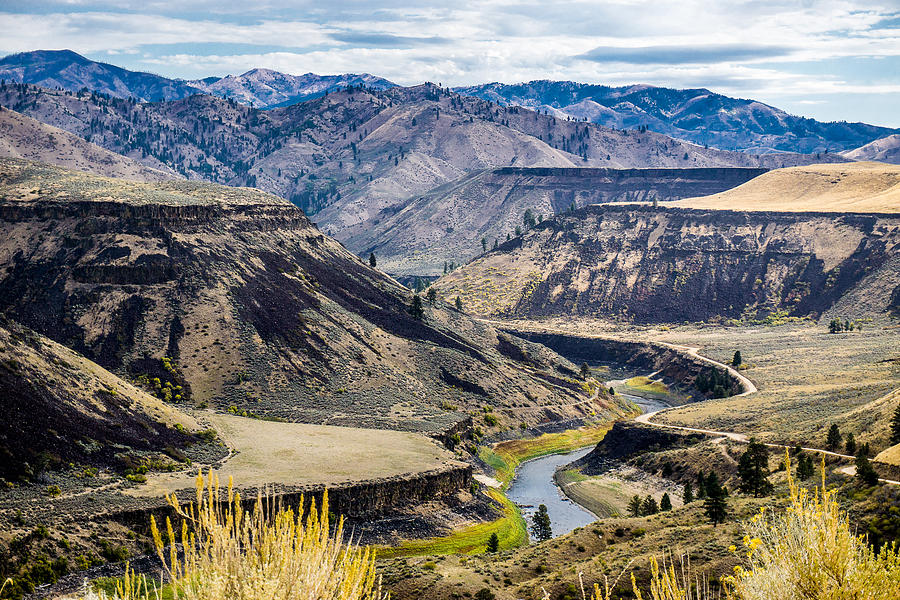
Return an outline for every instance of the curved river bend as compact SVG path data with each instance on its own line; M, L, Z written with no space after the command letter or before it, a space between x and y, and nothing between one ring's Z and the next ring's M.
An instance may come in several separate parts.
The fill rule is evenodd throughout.
M557 469L586 455L593 449L592 445L564 454L553 454L526 461L519 466L514 479L506 493L507 497L520 507L529 529L538 506L542 504L547 506L554 538L594 522L598 519L594 514L566 497L554 481L554 475ZM644 398L627 394L621 394L640 407L643 413L656 411L671 406L659 400ZM606 385L618 383L610 382Z

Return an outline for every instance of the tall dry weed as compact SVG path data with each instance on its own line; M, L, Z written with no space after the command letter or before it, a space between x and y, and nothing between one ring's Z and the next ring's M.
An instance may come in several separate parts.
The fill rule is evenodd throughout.
M302 500L299 509L283 508L275 501L259 492L252 510L243 510L240 494L234 491L230 480L224 502L218 479L211 474L207 477L197 475L196 502L183 506L174 495L166 497L182 524L178 531L167 517L163 534L153 518L150 522L157 552L164 565L165 594L179 600L385 600L376 574L372 549L342 544L343 524L342 517L333 532L330 527L327 492L319 510L313 502L305 515ZM160 597L159 586L149 585L145 578L129 572L118 582L114 600L148 600Z

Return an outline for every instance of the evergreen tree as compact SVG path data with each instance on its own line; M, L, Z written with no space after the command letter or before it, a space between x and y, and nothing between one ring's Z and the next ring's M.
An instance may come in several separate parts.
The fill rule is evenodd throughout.
M647 495L642 503L641 507L641 511L643 515L653 515L658 513L659 509L658 505L656 501L651 495Z
M847 454L854 455L856 454L857 447L853 433L851 432L846 435L845 444L845 450Z
M499 240L496 238L495 238L493 246L493 249L497 249L499 246Z
M642 504L640 497L638 495L634 495L630 501L628 505L629 513L632 517L637 517L641 516L641 512Z
M416 319L421 320L424 316L424 310L421 297L417 294L415 294L412 299L411 304L409 308L409 313Z
M483 253L487 251L487 246L488 244L486 238L483 237L481 240L481 244L483 251Z
M455 305L456 309L461 311L463 308L463 304L460 297L457 294L455 301Z
M741 352L738 350L739 351L735 351L732 361L732 366L739 367L742 363L742 359Z
M661 511L669 511L672 509L672 505L671 500L668 493L664 493L661 499L659 507Z
M900 405L898 405L894 412L893 417L891 423L891 440L892 444L900 444Z
M861 454L855 459L856 467L856 476L867 485L872 486L878 484L878 476L867 457Z
M839 428L837 424L832 424L829 429L827 436L826 444L828 449L834 452L838 451L841 447L842 437Z
M590 373L590 369L587 363L585 362L584 361L581 365L580 370L581 377L582 379L586 379L589 377Z
M747 449L739 459L738 468L738 474L740 478L740 491L759 497L764 494L770 489L771 485L767 479L769 451L765 445L751 438Z
M371 252L369 257L369 261L370 267L374 268L377 266L377 262L376 257L373 252Z
M436 301L437 297L437 294L435 288L431 286L429 286L427 293L427 298L430 304L434 305Z
M706 477L702 472L697 474L697 499L706 499Z
M694 501L693 489L691 483L687 482L684 486L683 495L683 504L687 505Z
M798 479L803 480L809 479L814 473L814 467L812 457L805 455L800 455L798 459L797 474Z
M533 516L531 528L531 534L539 541L549 540L552 536L551 521L545 504L539 505L537 513Z
M724 521L727 515L727 503L725 490L720 485L718 477L715 473L711 473L706 483L706 489L707 497L704 504L705 512L707 516L714 526Z
M499 551L499 538L497 533L493 532L489 538L486 550L490 553L495 553Z

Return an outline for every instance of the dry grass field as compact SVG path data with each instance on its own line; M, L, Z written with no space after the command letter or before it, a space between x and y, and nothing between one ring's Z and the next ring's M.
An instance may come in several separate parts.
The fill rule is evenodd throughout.
M677 201L666 204L687 208L790 212L861 212L900 213L900 165L872 162L853 163L825 164L784 168L771 171L728 191L708 196Z
M829 424L837 423L843 432L853 432L858 443L870 442L874 453L887 448L889 421L899 399L888 394L900 386L900 329L888 321L863 323L863 330L830 335L825 325L809 321L802 321L773 326L718 326L692 325L640 327L597 320L559 319L541 321L540 326L555 330L569 331L581 335L594 333L626 339L653 340L699 348L699 354L721 362L730 362L736 350L741 350L744 364L740 371L755 383L759 391L751 396L720 399L685 405L654 417L657 421L678 425L751 434L769 442L802 443L823 448Z
M453 462L453 455L426 436L408 432L267 421L230 415L210 413L206 415L232 453L218 471L223 476L230 476L242 487L252 488L272 484L291 486L298 485L328 484L388 477L431 470ZM148 497L156 497L182 489L194 487L194 477L189 473L157 473L148 476L147 484L129 490L130 494Z

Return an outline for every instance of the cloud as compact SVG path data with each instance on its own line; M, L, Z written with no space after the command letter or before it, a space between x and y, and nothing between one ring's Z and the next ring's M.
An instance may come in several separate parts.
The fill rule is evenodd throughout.
M337 41L359 46L374 47L401 48L405 48L424 45L447 44L451 42L451 39L435 36L423 37L403 36L381 33L372 33L347 31L329 34L331 38Z
M743 44L719 44L715 45L666 45L631 47L600 46L574 58L598 62L614 62L634 64L693 64L756 60L790 55L793 49L782 46L766 46Z

